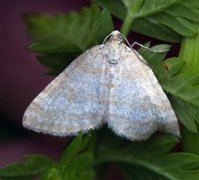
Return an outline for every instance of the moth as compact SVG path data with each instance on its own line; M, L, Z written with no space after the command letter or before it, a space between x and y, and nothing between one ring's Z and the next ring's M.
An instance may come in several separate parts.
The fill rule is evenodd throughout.
M53 135L60 136L76 135L80 132L86 133L89 129L95 129L106 123L117 135L121 136L133 141L139 141L147 139L156 131L161 131L174 134L179 137L180 133L177 118L168 99L151 69L141 55L127 45L123 43L124 37L119 31L113 31L106 39L103 44L94 46L75 59L68 67L45 88L31 103L24 113L23 122L24 127L31 129L37 132L41 132Z

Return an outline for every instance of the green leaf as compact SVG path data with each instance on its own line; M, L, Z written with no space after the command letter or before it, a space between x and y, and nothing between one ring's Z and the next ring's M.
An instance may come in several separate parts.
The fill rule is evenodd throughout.
M63 178L73 180L80 180L78 179L85 180L92 180L94 176L94 172L92 167L93 161L93 152L87 149L91 140L92 140L92 136L90 134L86 135L81 134L76 137L75 137L62 154L60 161L56 164L47 169L42 175L41 179L44 180L52 180L56 179L58 180L62 180Z
M161 55L161 53L154 52L149 49L139 48L139 52L151 66L159 81L165 91L173 95L168 97L169 98L176 114L179 119L183 124L186 128L193 132L197 132L197 123L199 123L198 117L199 117L198 108L199 110L199 85L198 87L199 78L198 74L194 73L190 74L191 73L184 73L185 62L183 59L175 57L169 58L163 61L163 60L167 53ZM155 47L161 47L161 44ZM144 45L149 47L149 44Z
M65 150L62 154L60 161L60 165L63 166L67 166L68 162L69 164L73 159L74 158L85 148L86 148L86 147L91 139L91 135L90 134L84 135L81 134L76 137L75 138Z
M195 36L188 38L184 38L181 44L181 46L179 56L181 58L186 62L186 65L184 69L183 67L183 72L188 73L194 73L198 74L199 70L199 60L198 62L199 56L198 52L199 48L199 23L198 26L198 32Z
M171 103L177 116L186 128L193 132L197 132L197 124L199 121L198 119L199 115L198 111L199 107L198 94L199 90L198 81L199 83L199 78L197 74L190 74L182 73L180 70L183 64L183 61L178 61L182 63L180 63L172 67L163 78L159 80L164 90L169 93L173 95L168 97L170 97L170 99Z
M168 93L173 94L169 98L176 114L179 119L183 124L188 129L193 132L197 132L197 126L199 114L198 112L199 105L198 100L199 96L198 91L199 93L199 85L198 87L199 78L197 74L188 74L183 73L183 69L185 64L185 61L179 58L173 57L162 61L166 54L161 58L158 53L153 52L147 49L140 49L139 51L141 54L147 61L151 66L158 79L164 90Z
M198 108L179 99L174 96L173 95L170 99L173 107L175 111L177 116L185 127L191 131L193 132L197 132L197 127L196 122L198 121L199 113Z
M77 156L71 164L70 162L70 167L67 168L68 171L71 171L75 169L77 171L81 171L85 169L86 168L91 166L93 161L93 157L92 153L88 152L84 152L86 153L81 153L78 157Z
M48 70L47 74L50 75L57 75L63 71L76 57L74 54L70 53L56 53L54 54L50 54L37 56L37 58L41 64L47 67L48 69Z
M165 26L168 27L179 34L183 36L190 36L194 35L197 31L196 25L195 27L193 23L193 22L182 17L176 17L169 13L169 9L167 12L158 13L158 15L153 15L151 18L155 19L156 21ZM171 20L172 18L172 22Z
M92 180L94 176L94 173L92 168L93 162L93 154L90 152L84 152L86 153L82 153L71 162L69 166L65 168L64 173L64 177L68 177L68 179L77 179L77 180L81 178L83 180Z
M180 42L182 38L181 35L180 35L168 27L166 26L161 25L158 21L154 20L153 17L148 17L141 19L141 17L138 21L136 20L135 20L132 26L132 31L134 31L145 35L150 37L165 41L170 42Z
M186 65L184 69L183 67L183 72L186 73L194 73L198 75L199 71L199 64L198 62L199 56L198 52L199 48L199 31L196 35L190 38L184 38L181 45L179 56L181 58L186 62ZM183 137L182 144L182 149L183 151L193 153L199 155L199 138L198 133L194 133L185 128L182 128L182 133ZM184 110L190 112L191 117L193 117L193 114L198 123L198 108L196 107L194 107L194 112L190 111L190 108L185 107ZM190 118L190 119L188 122L193 120ZM198 129L198 125L197 123L197 127ZM199 28L199 23L198 26Z
M175 147L175 146L178 141L178 139L172 135L163 135L159 136L155 136L149 139L147 142L143 143L145 147L146 144L145 151L148 151L151 155L153 154L154 156L158 156L168 153L171 149ZM139 143L140 145L142 144L140 143Z
M111 162L126 164L132 168L136 166L140 170L136 170L141 173L140 168L144 168L149 173L156 174L160 177L165 177L162 179L178 180L195 179L199 179L199 168L196 164L199 163L199 157L191 154L183 153L179 153L165 154L173 148L177 141L177 139L170 135L153 136L149 141L141 142L126 142L125 144L121 145L117 148L115 148L116 144L112 149L108 143L118 142L113 140L117 137L109 135L109 136L106 135L98 144L95 161L96 165L100 163L104 163ZM133 170L127 173L135 173Z
M92 176L93 178L93 168L92 170L93 154L85 149L88 147L90 141L92 140L92 136L90 134L84 135L81 134L76 137L73 140L65 150L62 154L62 155L57 168L58 168L58 174L60 174L60 177L66 177L69 179L75 180L81 177L84 179L84 176L89 179L91 179Z
M172 57L170 58L169 58L165 60L164 60L163 64L165 68L167 78L168 77L172 77L180 73L181 73L182 69L184 68L185 62L183 61L184 60L177 57Z
M22 163L17 163L13 164L0 168L0 177L11 177L15 178L19 177L30 176L34 176L39 174L46 170L49 167L53 164L53 161L47 157L43 155L26 155L25 158L26 162Z
M62 180L63 178L61 174L60 175L60 171L58 167L59 166L54 165L56 166L52 166L47 169L47 170L42 173L40 179L43 180L55 180L53 179L58 180Z
M72 12L66 15L63 14L51 16L49 15L30 14L25 16L26 23L27 25L27 29L31 39L31 44L29 47L30 50L34 52L40 53L43 55L38 55L37 57L40 63L48 68L47 75L57 75L63 71L76 57L87 49L94 45L102 42L104 38L113 30L113 25L110 13L105 9L102 11L96 6L94 5L89 8L84 8L80 13Z
M110 1L102 0L92 0L101 6L106 8L110 10L112 14L119 18L123 20L128 16L133 20L132 26L132 30L146 35L152 37L159 38L157 39L173 42L179 42L182 36L193 36L197 31L197 27L194 23L199 21L196 17L199 16L199 5L198 1L194 0L190 0L189 2L185 0L155 0L151 1L145 0L140 1L134 0L125 0L127 1L121 0L116 1L112 0ZM139 4L139 6L136 5Z
M159 156L168 152L175 146L178 141L179 140L175 137L171 135L167 135L153 136L148 140L143 142L137 142L127 141L124 139L119 137L112 133L108 128L106 131L106 129L99 132L98 137L100 137L97 141L98 143L96 149L97 158L95 159L96 163L100 163L98 162L104 161L104 153L110 153L110 155L114 149L118 154L122 148L124 154L122 155L125 155L125 151L129 152L130 154L130 151L132 155L136 156L137 152L139 154L144 154L148 156Z
M166 169L173 175L169 177L171 178L170 179L178 180L197 179L199 178L199 169L198 165L199 161L199 156L187 153L175 153L167 155L161 160L163 161L158 163L161 165Z
M78 54L84 51L95 44L102 41L106 35L112 31L113 27L111 17L108 11L106 10L101 11L97 6L94 5L89 8L84 8L80 13L72 12L67 15L63 15L63 14L51 16L49 15L27 15L25 18L27 24L28 32L31 38L32 44L28 47L31 51L44 54L61 53L74 53Z
M149 64L152 69L159 80L163 78L168 73L165 68L164 66L164 62L166 64L170 64L170 60L169 62L165 61L163 61L167 54L167 51L169 51L170 46L166 44L161 44L150 47L150 43L146 43L144 46L147 48L140 48L138 51ZM169 69L171 70L173 67ZM178 64L177 62L176 64Z
M199 80L199 76L196 74L195 74L180 73L175 76L171 77L166 77L160 80L160 82L164 90L184 101L193 105L199 108L199 86L198 84Z
M138 50L139 54L141 54L144 58L152 67L160 64L166 56L168 51L170 50L170 45L165 44L161 44L150 47L149 48L150 44L150 43L143 44L145 45L143 46L147 48L141 48Z

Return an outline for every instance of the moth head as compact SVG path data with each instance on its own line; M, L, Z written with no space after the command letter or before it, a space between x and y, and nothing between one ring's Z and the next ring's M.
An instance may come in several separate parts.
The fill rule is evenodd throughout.
M116 41L123 42L123 38L124 39L121 33L117 30L113 31L110 35L109 41Z
M108 42L115 41L120 41L118 42L122 43L124 39L124 36L117 30L115 30L111 33L105 38L103 43L105 43L107 40Z
M116 41L120 43L124 42L125 41L127 45L131 48L131 46L127 39L126 38L122 33L117 30L115 30L111 33L104 39L103 44L106 42Z

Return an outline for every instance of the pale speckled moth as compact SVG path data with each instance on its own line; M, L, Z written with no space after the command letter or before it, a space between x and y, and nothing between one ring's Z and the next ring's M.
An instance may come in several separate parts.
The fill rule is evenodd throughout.
M180 134L177 119L169 101L158 82L150 67L146 64L144 59L134 50L123 43L123 37L119 31L113 31L107 41L101 45L97 45L88 50L78 57L57 77L34 99L25 112L23 119L23 123L24 127L40 132L60 136L76 135L79 132L86 132L91 129L95 129L105 123L118 135L131 140L143 140L149 138L154 132L158 130L170 133L179 136Z

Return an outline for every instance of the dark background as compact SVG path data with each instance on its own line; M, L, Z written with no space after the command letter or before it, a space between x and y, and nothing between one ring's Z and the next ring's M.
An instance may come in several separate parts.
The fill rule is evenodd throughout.
M42 135L23 129L22 124L22 117L26 108L37 94L52 80L52 77L44 75L45 69L36 59L35 54L29 52L26 48L28 45L28 36L24 22L22 18L25 12L48 13L53 14L62 12L63 13L67 13L71 11L79 11L84 6L88 6L90 1L74 0L70 1L62 0L16 0L12 1L4 0L0 0L0 15L1 21L0 34L1 38L0 45L0 60L1 64L0 77L0 166L5 165L9 163L18 161L23 159L23 154L42 153L47 154L54 158L58 158L64 146L66 139L64 138L56 138L52 136Z

